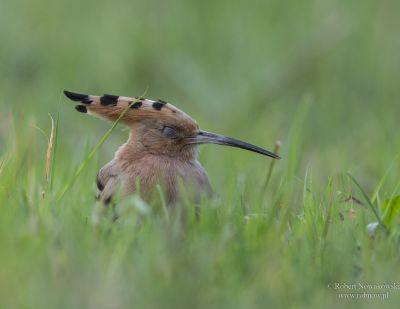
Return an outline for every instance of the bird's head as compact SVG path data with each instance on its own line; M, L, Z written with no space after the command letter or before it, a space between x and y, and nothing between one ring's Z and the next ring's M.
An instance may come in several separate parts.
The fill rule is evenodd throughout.
M155 101L141 98L134 98L110 95L99 96L79 94L65 91L65 95L73 101L79 102L76 108L78 112L86 113L108 119L112 121L119 121L132 129L131 140L141 151L154 154L165 155L177 157L181 155L189 155L193 153L196 145L209 143L230 146L244 149L277 159L280 159L277 155L257 146L235 139L218 134L208 132L201 130L195 120L185 113L177 108L173 105L162 100Z

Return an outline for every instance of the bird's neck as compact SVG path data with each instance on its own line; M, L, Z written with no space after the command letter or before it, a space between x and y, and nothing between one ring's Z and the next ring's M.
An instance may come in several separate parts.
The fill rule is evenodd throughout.
M120 147L115 156L114 160L121 179L126 179L123 185L128 193L132 192L136 186L136 178L140 179L141 194L149 201L156 185L160 184L165 191L168 203L174 203L179 199L180 193L179 185L183 184L185 188L185 192L196 198L205 193L209 194L212 192L206 172L197 160L197 154L195 149L188 147L187 152L182 152L175 156L167 154L158 154L147 150L134 136L130 136L129 141Z

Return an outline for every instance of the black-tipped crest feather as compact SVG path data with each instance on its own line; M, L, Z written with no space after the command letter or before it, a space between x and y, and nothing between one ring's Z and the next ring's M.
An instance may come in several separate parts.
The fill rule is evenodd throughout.
M81 105L77 105L76 107L75 105L75 109L79 112L83 113L87 113L87 109L86 106Z
M70 100L83 103L85 104L89 104L93 101L89 98L89 96L85 94L81 94L68 91L65 90L64 92L65 96L67 96Z
M154 102L152 105L153 109L157 110L158 111L159 111L163 108L166 103L158 102Z
M106 94L104 94L100 99L101 104L105 106L112 105L116 105L118 101L119 96L112 95Z

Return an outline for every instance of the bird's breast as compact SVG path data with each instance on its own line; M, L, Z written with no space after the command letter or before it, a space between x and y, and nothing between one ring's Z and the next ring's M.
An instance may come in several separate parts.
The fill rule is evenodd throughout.
M211 194L211 188L207 174L204 169L197 160L185 162L180 161L173 158L160 156L159 157L149 156L137 160L133 162L119 162L118 170L120 171L119 177L126 194L128 194L139 191L142 196L147 200L151 199L156 190L158 184L163 190L169 203L176 203L184 193L196 199L205 194Z

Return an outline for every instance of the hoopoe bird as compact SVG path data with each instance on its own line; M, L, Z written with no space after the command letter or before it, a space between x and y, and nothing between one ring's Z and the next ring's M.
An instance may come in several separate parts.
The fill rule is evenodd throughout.
M218 134L208 132L201 130L195 120L173 105L162 100L155 101L143 98L108 95L99 96L82 94L64 91L65 95L71 100L77 102L76 108L78 112L85 113L114 121L118 121L130 128L130 134L127 142L118 148L113 159L99 170L97 177L97 186L100 192L99 197L105 204L109 204L114 194L121 188L124 196L139 191L141 197L147 202L151 199L157 185L163 188L168 204L174 204L178 202L181 196L181 186L190 187L195 194L195 198L199 198L203 195L212 195L212 189L206 172L197 159L197 145L209 143L223 145L240 148L261 154L276 159L280 159L278 155L257 146L235 139Z

